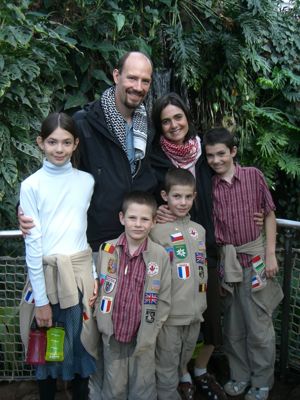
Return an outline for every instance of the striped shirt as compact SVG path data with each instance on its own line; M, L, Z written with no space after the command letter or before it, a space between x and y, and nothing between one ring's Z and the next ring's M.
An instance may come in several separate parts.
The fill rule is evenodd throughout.
M250 242L258 238L261 232L261 228L257 226L253 218L255 212L260 212L263 208L265 217L271 211L276 209L262 172L253 167L242 167L236 164L234 175L230 184L218 175L213 175L213 216L216 240L219 245L230 244L237 246ZM250 265L250 256L240 255L239 260L245 267Z
M125 234L122 234L118 241L117 246L121 246L118 277L118 286L115 298L114 307L112 316L115 339L120 342L125 343L131 342L136 335L140 325L141 320L142 304L145 280L146 268L143 258L143 253L147 247L147 239L140 245L133 255L130 255L127 240Z

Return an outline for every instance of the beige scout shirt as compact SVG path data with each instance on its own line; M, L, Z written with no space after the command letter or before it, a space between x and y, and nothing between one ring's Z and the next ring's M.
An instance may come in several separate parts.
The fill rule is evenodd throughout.
M140 354L150 347L155 346L157 336L159 331L169 315L171 300L171 269L168 255L163 248L148 238L147 249L142 253L146 268L146 272L142 304L142 310L141 321L137 336L137 342L134 355ZM100 250L98 259L97 268L99 275L101 288L96 302L94 315L96 318L99 331L102 333L103 340L108 343L110 338L113 334L112 312L114 305L115 295L118 289L118 271L120 252L120 247L116 246L118 238L103 245Z

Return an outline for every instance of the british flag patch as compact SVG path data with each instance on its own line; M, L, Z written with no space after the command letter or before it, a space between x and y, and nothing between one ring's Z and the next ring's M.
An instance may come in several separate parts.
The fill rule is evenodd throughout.
M146 292L144 296L144 304L149 304L156 305L158 301L158 294L153 292Z

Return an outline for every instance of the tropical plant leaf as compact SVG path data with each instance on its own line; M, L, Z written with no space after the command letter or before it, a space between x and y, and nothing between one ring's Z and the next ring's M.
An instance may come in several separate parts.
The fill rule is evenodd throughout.
M65 111L66 110L76 107L78 107L82 106L87 103L88 100L87 100L86 96L82 93L77 93L76 95L70 96L68 97L64 107Z
M16 149L17 149L23 153L35 158L41 162L43 159L43 155L39 149L35 146L28 143L21 142L12 137L11 140Z
M10 186L14 186L12 185L16 182L18 175L18 170L17 165L15 160L11 158L6 158L6 159L2 161L0 166L0 170L5 180L9 185Z

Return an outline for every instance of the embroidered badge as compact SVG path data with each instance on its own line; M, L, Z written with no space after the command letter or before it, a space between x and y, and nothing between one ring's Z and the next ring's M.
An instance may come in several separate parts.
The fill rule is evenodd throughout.
M190 278L190 268L189 263L179 263L181 264L177 264L177 270L178 278L184 280Z
M28 288L25 294L24 299L25 302L30 304L34 304L35 302L33 295L33 292L31 287L28 287Z
M170 235L170 237L172 242L175 242L184 240L184 238L181 232L177 232Z
M84 310L83 315L83 321L85 321L89 320L89 318L86 312Z
M103 243L102 248L102 250L111 254L114 252L115 248L116 247L112 244L108 243Z
M153 276L158 274L159 270L159 267L157 263L153 262L149 262L147 268L147 273L149 276Z
M111 311L112 307L112 297L109 297L103 296L100 303L100 311L103 313L109 313Z
M199 266L199 275L200 279L204 279L205 274L204 273L204 267L203 266Z
M174 258L174 252L173 247L166 247L165 249L168 253L170 261L172 262Z
M114 259L112 258L108 260L108 262L107 269L108 273L113 274L115 274L117 270L117 264L116 264Z
M195 228L191 227L188 229L188 230L191 237L196 240L198 237L198 232Z
M195 252L195 258L197 265L198 263L202 264L205 264L205 257L203 252Z
M106 274L102 273L99 274L99 278L100 286L102 286L103 285L106 277Z
M254 269L255 274L252 278L252 289L253 291L257 291L265 287L267 283L267 279L265 270L265 266L264 262L260 256L256 256L251 259L252 263L253 271Z
M198 243L200 250L204 250L205 248L205 242L203 241L199 241Z
M144 304L149 304L156 305L158 301L158 294L153 292L146 292L144 296Z
M203 283L201 284L199 284L199 292L202 293L206 292L207 288L207 285Z
M185 243L181 244L176 244L173 246L174 252L176 257L180 259L183 259L187 257L187 248Z
M155 310L147 309L146 308L145 321L148 323L153 323L155 320L155 316L156 312Z
M151 290L154 291L159 291L160 287L160 280L156 279L158 280L152 280L151 285Z
M104 292L107 294L111 293L114 289L116 282L116 278L114 278L110 276L106 276L106 278L103 287Z

